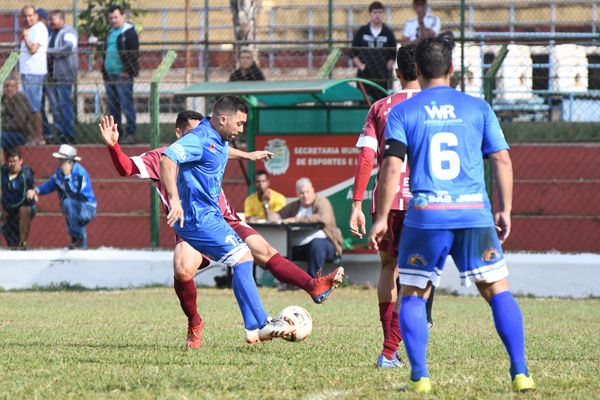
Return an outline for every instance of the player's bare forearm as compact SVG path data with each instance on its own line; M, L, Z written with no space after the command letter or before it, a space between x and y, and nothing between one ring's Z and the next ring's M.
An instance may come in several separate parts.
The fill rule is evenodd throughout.
M377 202L377 210L376 219L382 219L387 220L388 214L397 190L403 164L403 160L397 157L389 156L384 159L382 165L378 183L380 190Z
M249 160L250 158L249 153L246 152L232 147L229 148L228 158L234 160L240 159L245 160Z
M166 193L170 199L177 199L179 202L179 197L177 188L176 183L177 171L177 167L176 163L166 156L161 156L160 165L161 181Z
M176 184L177 170L177 164L168 157L164 155L161 158L160 165L161 181L169 200L170 210L167 216L167 223L172 227L179 219L180 223L180 227L183 227L183 211Z
M273 157L275 155L271 152L267 151L261 151L247 152L234 148L230 148L228 158L231 159L237 159L253 161L259 161L257 160L263 161L267 160Z
M498 211L511 213L512 207L513 181L513 175L512 164L508 150L503 150L498 152L494 153L489 156L492 166L493 176L496 183L496 188L498 192L499 204Z

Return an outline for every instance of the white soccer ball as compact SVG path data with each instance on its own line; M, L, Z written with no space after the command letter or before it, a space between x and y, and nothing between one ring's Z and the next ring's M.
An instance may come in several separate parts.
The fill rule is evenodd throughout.
M290 324L296 328L295 332L284 337L285 340L296 342L306 339L312 333L312 318L308 311L299 306L290 306L283 309L278 315Z

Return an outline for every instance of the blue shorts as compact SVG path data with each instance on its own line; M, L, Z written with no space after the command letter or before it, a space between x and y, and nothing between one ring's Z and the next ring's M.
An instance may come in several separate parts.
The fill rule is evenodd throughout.
M178 221L175 226L177 233L180 237L194 248L203 254L208 256L215 261L225 264L231 267L235 266L244 255L250 251L247 246L227 223L220 214L212 213L206 213L200 217L198 224L194 226L186 226L179 228Z
M447 256L451 255L459 271L462 285L468 287L472 281L493 283L508 276L508 271L501 247L494 227L443 230L439 229L421 229L404 226L399 248L398 266L401 284L425 288L430 280L436 288L440 281Z
M46 75L26 74L21 74L21 80L24 92L29 102L32 114L33 113L41 112L42 106L43 85Z

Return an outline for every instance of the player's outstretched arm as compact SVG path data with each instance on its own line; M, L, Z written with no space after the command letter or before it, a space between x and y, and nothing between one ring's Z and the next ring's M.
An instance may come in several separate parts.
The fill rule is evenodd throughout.
M250 152L246 152L235 148L230 147L228 159L237 159L253 161L264 161L273 158L274 154L272 152L263 150L259 151Z
M508 150L503 150L498 152L490 154L489 157L492 164L492 171L498 194L499 204L494 216L496 227L499 237L501 244L508 238L511 228L512 197L513 189L513 175L512 164Z
M170 206L170 210L167 216L167 222L172 228L179 219L181 228L184 224L183 211L180 200L176 183L177 173L177 164L167 156L163 155L160 162L160 172L162 184L169 199Z
M400 177L403 163L403 159L395 156L387 156L382 163L379 181L380 189L379 196L377 200L377 208L376 219L371 229L369 236L369 245L371 248L378 249L378 244L385 234L387 230L387 219L396 191Z

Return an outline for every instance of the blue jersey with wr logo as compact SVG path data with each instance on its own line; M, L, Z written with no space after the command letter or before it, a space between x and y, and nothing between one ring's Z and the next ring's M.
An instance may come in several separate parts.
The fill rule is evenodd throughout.
M410 189L413 195L405 219L405 225L425 229L447 229L488 227L494 225L491 209L485 186L483 156L509 148L494 112L486 102L446 86L437 86L427 89L394 107L389 115L386 130L386 140L396 140L406 144L410 170Z

